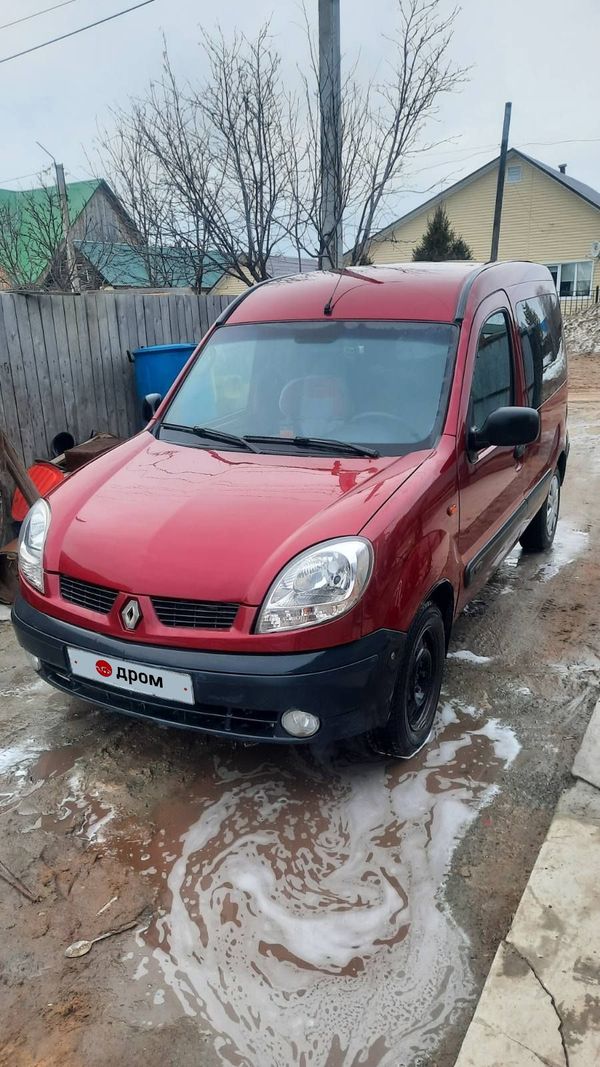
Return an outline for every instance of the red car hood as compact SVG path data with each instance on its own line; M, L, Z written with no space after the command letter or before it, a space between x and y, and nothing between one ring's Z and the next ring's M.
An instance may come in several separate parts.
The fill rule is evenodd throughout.
M279 569L300 550L330 537L357 534L380 506L412 474L428 453L378 459L289 456L228 452L166 444L144 432L66 480L50 497L52 518L45 559L47 569L131 593L258 604Z

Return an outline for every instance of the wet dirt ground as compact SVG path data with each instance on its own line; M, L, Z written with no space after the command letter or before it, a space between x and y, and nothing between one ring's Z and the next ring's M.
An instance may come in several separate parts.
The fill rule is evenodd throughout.
M242 748L116 717L62 697L32 675L6 621L0 621L0 1064L12 1067L100 1065L282 1067L451 1067L498 942L505 935L594 705L600 672L598 601L600 594L600 357L571 361L571 457L555 548L544 557L523 557L517 548L455 626L437 730L427 750L410 763L365 760L357 750ZM71 943L115 931L78 959L64 956Z

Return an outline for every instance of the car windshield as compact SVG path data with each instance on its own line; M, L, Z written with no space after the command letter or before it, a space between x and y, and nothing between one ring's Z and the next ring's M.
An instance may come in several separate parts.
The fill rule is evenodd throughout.
M221 326L213 333L164 414L160 434L165 437L214 448L217 432L223 433L223 448L236 448L235 440L226 441L227 434L262 442L259 450L283 452L309 438L368 446L390 455L430 446L440 433L446 407L458 333L456 325L424 322L305 321L299 322ZM212 431L211 443L202 437L199 428ZM185 433L185 428L198 430L195 435Z

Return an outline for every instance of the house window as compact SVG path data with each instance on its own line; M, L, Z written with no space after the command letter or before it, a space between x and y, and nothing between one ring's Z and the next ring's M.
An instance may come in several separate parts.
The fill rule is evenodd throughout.
M578 296L587 297L591 294L593 267L592 261L572 261L563 263L547 264L555 284L558 293L561 298Z
M507 167L506 178L508 184L512 184L520 182L522 179L523 170L522 166L518 165L512 165Z

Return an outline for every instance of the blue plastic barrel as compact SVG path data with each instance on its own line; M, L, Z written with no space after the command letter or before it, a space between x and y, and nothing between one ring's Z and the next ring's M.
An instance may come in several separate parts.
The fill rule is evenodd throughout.
M141 402L147 394L157 393L164 397L196 347L197 342L162 345L157 345L141 347L132 351L130 357L134 363L135 385L137 395Z

